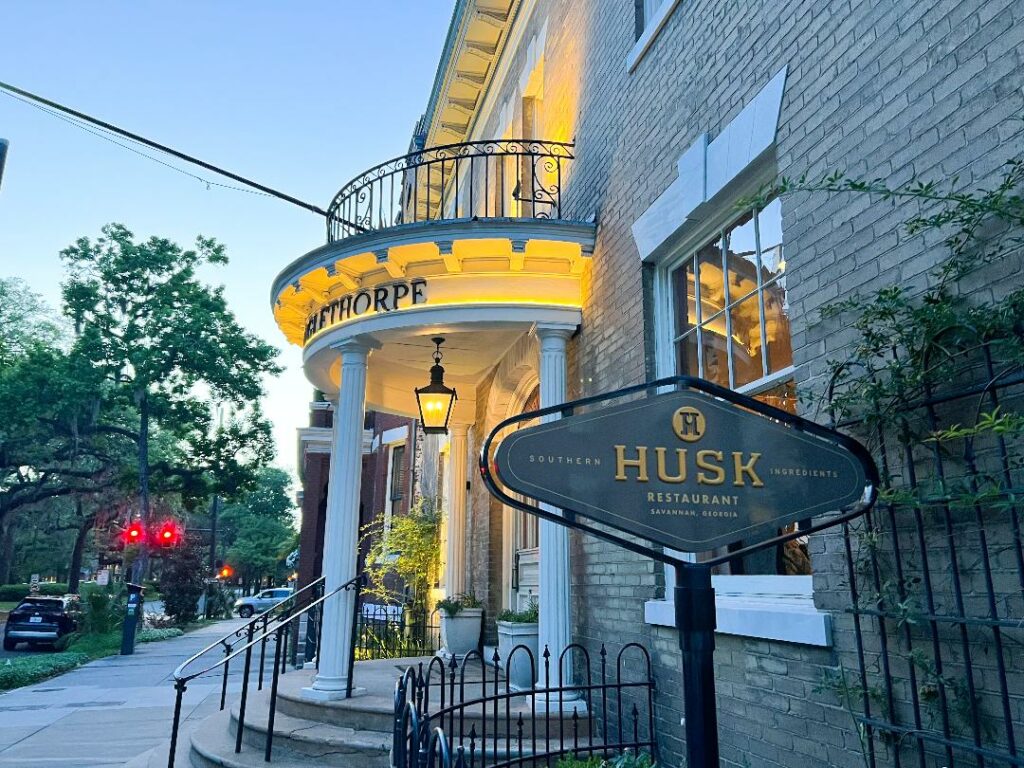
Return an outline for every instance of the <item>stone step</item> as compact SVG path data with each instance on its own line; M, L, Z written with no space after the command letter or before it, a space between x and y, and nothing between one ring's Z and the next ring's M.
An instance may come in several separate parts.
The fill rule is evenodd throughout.
M393 685L387 695L376 693L357 694L351 698L325 702L311 701L303 694L302 688L310 684L310 677L299 674L281 676L279 683L278 712L297 718L360 730L390 732L394 725ZM539 706L534 716L532 697L524 695L514 697L509 708L512 735L516 733L517 716L521 713L524 721L524 735L531 738L533 734L531 724L536 722L538 737L563 732L568 741L574 732L572 711L553 712L546 718ZM478 733L493 733L495 715L492 704L485 713L481 705L468 705L462 713L463 733L468 734L473 726ZM589 736L591 723L584 710L578 716L574 731L581 739ZM500 703L498 711L499 732L504 733L506 709L504 703ZM467 696L476 697L480 695L478 682L466 684ZM432 701L437 702L439 695L436 689L432 692ZM599 727L595 724L595 732L599 732Z
M315 758L318 765L345 766L359 764L361 768L387 768L390 764L388 756L392 741L391 730L368 730L335 725L291 716L278 710L274 724L273 755L275 764L279 755L285 759L300 757ZM250 698L247 706L243 737L243 751L255 751L262 757L265 750L269 709L269 696L264 693ZM237 704L230 709L229 733L233 741L237 731L239 708Z
M268 764L264 760L264 753L262 739L257 746L244 743L240 753L234 753L235 739L232 731L230 712L224 711L208 718L191 734L191 747L188 751L191 768L267 768ZM322 755L313 763L309 754L292 752L284 748L279 748L276 740L270 765L274 768L309 768L311 764L347 768L373 768L390 765L387 753L383 753L380 761L368 762L365 754L357 752Z

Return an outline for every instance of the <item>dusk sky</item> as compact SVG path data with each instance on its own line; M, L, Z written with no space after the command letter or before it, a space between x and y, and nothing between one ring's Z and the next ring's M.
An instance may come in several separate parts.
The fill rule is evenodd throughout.
M346 0L287 3L132 2L23 2L4 2L0 19L0 79L143 135L325 208L344 182L369 167L406 151L415 123L425 107L451 13L451 0L392 0L369 3ZM105 222L124 222L138 237L160 235L189 246L200 232L226 244L230 265L203 273L207 281L225 285L231 307L246 327L280 348L285 373L269 383L265 411L274 424L279 466L295 471L295 428L304 425L312 389L302 374L299 348L287 346L273 321L269 301L270 281L290 261L324 242L323 218L273 198L210 186L133 153L0 93L0 136L12 143L0 195L0 277L19 276L55 307L59 301L62 275L58 252L81 235L96 236ZM156 153L157 158L218 184L230 181Z

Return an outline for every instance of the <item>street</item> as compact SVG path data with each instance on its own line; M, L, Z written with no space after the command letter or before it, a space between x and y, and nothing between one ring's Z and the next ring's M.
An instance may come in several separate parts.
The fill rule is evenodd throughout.
M28 766L63 766L69 768L111 768L123 766L169 739L174 698L172 675L175 668L186 658L244 622L229 619L171 640L139 645L132 656L112 656L98 660L60 676L35 685L0 694L0 767ZM182 708L183 729L190 725L218 708L221 677L216 673L198 679L187 689ZM234 669L229 680L229 692L240 688L241 669ZM209 664L221 655L211 654Z

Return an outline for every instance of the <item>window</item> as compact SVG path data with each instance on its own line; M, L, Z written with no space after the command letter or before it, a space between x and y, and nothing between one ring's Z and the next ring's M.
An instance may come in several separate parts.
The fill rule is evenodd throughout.
M675 373L696 376L751 395L782 409L796 411L795 383L792 377L792 351L781 222L781 202L776 199L760 210L752 210L705 238L697 248L686 251L666 269L671 309L671 368ZM808 575L811 569L805 542L798 540L774 551L761 552L723 569L720 573L739 574Z
M777 199L761 209L722 221L723 226L697 233L676 255L659 266L655 287L657 311L655 317L659 375L678 373L701 376L786 410L795 410L796 401L780 203ZM712 579L716 594L717 632L819 646L831 645L830 615L815 608L806 542L797 540L785 547L748 557L740 564L717 573ZM645 603L645 620L654 625L674 626L673 570L665 569L666 598Z
M636 42L627 57L627 71L632 72L636 67L641 59L652 45L674 10L681 0L633 0L635 11L635 34Z
M384 501L384 528L385 534L390 531L393 517L399 514L406 484L405 452L407 446L403 443L390 444L390 446L386 484L386 493Z

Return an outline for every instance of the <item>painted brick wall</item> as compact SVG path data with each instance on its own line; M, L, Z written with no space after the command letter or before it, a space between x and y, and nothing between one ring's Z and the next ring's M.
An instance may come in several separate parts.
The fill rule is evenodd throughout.
M578 158L566 183L564 206L579 219L596 215L599 227L581 335L571 344L570 397L592 394L643 380L646 361L642 271L629 226L674 179L676 158L704 131L713 138L778 70L789 67L776 150L778 173L816 176L837 169L898 184L914 177L942 180L958 174L963 188L992 184L1001 162L1024 151L1024 134L1015 118L1024 115L1024 5L1018 0L893 2L682 0L633 74L626 71L626 57L634 41L634 0L540 0L524 40L547 22L542 126L552 140L575 137ZM917 206L845 196L806 195L782 201L797 376L803 390L819 388L828 357L838 357L851 337L837 322L822 322L816 312L824 303L890 283L918 284L942 253L937 243L909 236L899 228ZM860 746L849 717L831 694L815 690L824 670L850 651L850 621L837 615L833 650L720 636L717 654L723 766L862 766ZM574 627L578 639L593 648L639 640L652 649L659 683L658 715L663 759L667 765L681 765L681 717L675 632L643 624L643 602L658 596L663 583L659 567L590 539L573 537ZM843 562L834 537L812 539L818 603L836 609L846 599ZM473 516L473 580L494 572L481 558L493 546L486 516ZM526 53L513 50L512 78L496 104L511 96ZM1005 274L990 275L983 289L1015 272L1008 266Z

